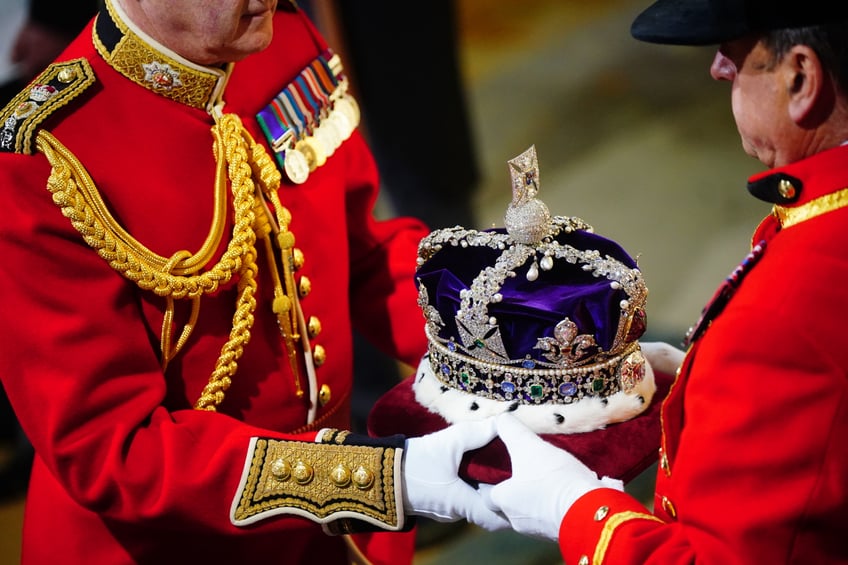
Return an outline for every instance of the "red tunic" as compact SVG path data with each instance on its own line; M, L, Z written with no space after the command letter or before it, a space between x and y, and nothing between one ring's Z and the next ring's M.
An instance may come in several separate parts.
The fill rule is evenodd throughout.
M272 305L272 286L261 245L257 245L259 273L255 321L232 383L217 413L193 410L229 334L236 301L236 280L201 298L198 322L185 347L162 373L159 342L166 300L124 278L86 244L45 189L51 169L43 154L0 153L0 189L7 213L0 225L0 308L8 320L1 328L2 383L37 454L25 513L23 559L24 563L239 563L254 560L265 563L346 562L343 538L326 536L319 525L299 517L274 517L243 528L230 524L230 510L244 469L250 437L312 439L320 426L347 427L352 373L351 332L353 325L399 359L414 365L426 348L413 280L417 243L427 230L413 219L376 222L372 216L378 185L376 167L362 137L356 131L302 186L283 181L279 196L292 215L290 227L306 261L296 274L298 284L307 276L313 290L301 300L305 317L317 317L323 330L311 341L326 350L326 362L317 369L317 385L328 387L330 400L318 409L316 422L307 427L307 402L297 396ZM161 256L200 249L212 224L215 169L210 116L205 109L178 102L119 74L94 48L91 25L58 60L87 59L97 82L43 123L85 166L115 218L137 241ZM223 96L225 112L238 114L256 141L265 142L254 116L327 46L300 12L280 9L275 17L276 32L270 48L235 65ZM411 560L411 535L382 533L396 545L381 557L392 564ZM175 321L179 328L189 320L188 304L178 300ZM230 206L222 250L232 231Z
M786 212L782 228L776 217L767 217L758 228L752 241L765 247L761 256L746 266L730 300L720 313L714 310L704 332L689 349L683 367L664 404L662 414L662 442L653 516L630 496L606 490L593 491L580 499L565 516L560 529L560 544L566 563L657 564L848 563L848 447L848 333L845 329L848 302L845 297L845 282L848 278L848 191L848 147L840 147L752 178L749 187L765 188L766 198L782 204ZM797 193L778 196L780 180L791 178Z

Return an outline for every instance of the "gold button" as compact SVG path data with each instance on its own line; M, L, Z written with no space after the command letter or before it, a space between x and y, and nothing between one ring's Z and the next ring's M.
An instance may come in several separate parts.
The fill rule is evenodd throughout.
M323 384L320 388L318 395L319 402L322 407L326 405L330 401L331 397L331 389L327 384Z
M601 521L606 518L610 510L608 506L599 507L594 516L594 521Z
M330 478L335 485L341 488L348 486L351 481L351 471L343 464L339 464L330 472Z
M589 565L589 560L588 556L584 555L582 556L581 556L578 562L578 565Z
M316 367L323 365L326 359L326 352L323 346L319 345L315 345L313 352L313 360Z
M322 331L322 326L320 320L315 316L310 316L307 324L308 332L310 338L314 338Z
M667 514L673 519L676 519L677 515L675 507L671 500L664 496L662 498L662 507Z
M299 283L299 296L302 298L306 297L311 291L311 282L309 278L305 276L302 276Z
M298 460L295 464L292 470L292 475L297 483L303 485L308 484L312 480L314 473L312 466L300 460Z
M662 448L660 448L659 451L660 456L659 461L660 468L667 477L671 476L670 466L669 461L667 456Z
M785 179L780 179L778 186L778 190L781 196L787 199L795 198L796 193L796 189L789 180Z
M295 237L293 233L289 231L284 231L277 234L277 239L279 247L284 250L293 248L295 243Z
M279 458L273 461L271 465L271 473L277 481L286 481L291 475L291 467L289 463L283 459Z
M367 490L371 488L374 483L374 473L362 466L358 466L352 473L352 480L356 487L361 490Z
M75 69L71 68L65 68L60 71L57 76L58 80L63 83L69 83L77 77L77 73Z
M305 257L301 249L297 248L292 250L292 256L293 268L296 270L302 268L305 262Z

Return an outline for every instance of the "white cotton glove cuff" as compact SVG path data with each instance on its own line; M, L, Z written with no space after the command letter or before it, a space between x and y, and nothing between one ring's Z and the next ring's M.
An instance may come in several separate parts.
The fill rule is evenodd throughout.
M486 491L491 507L499 509L508 517L511 526L520 533L557 541L561 521L568 510L580 497L593 490L600 488L623 490L623 482L608 477L598 478L596 474L571 454L544 441L511 415L498 416L498 432L509 450L512 463L512 477Z
M508 521L488 507L480 492L458 476L458 470L464 452L484 446L492 440L496 434L494 418L482 421L456 424L445 429L419 438L409 438L406 443L403 465L403 504L407 513L425 517L438 521L447 522L465 519L489 530L494 530L509 527Z
M640 346L642 353L654 371L669 375L675 375L684 360L685 352L665 342L640 342Z

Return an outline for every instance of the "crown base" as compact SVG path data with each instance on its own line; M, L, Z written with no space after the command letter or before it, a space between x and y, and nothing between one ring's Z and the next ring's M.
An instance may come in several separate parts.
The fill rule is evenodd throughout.
M657 389L653 372L647 363L645 377L627 392L622 390L605 397L586 397L570 404L552 404L530 405L481 397L447 386L438 378L431 365L429 358L425 356L420 363L412 386L416 401L430 412L438 415L451 424L467 421L480 420L507 412L511 413L537 434L568 434L589 432L602 429L609 425L630 420L646 411L650 405Z

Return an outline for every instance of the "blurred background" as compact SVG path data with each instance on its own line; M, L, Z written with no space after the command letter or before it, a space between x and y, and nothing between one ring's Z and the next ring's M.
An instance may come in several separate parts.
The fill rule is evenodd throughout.
M454 159L469 166L464 178L466 196L456 192L458 210L462 200L470 208L461 220L481 228L500 225L511 194L507 161L535 144L540 166L540 195L554 214L579 216L595 227L595 231L618 242L637 258L650 290L647 340L662 339L677 345L716 287L747 252L754 227L770 208L747 194L744 181L763 166L743 154L729 108L729 84L713 82L708 73L713 51L709 48L658 46L639 43L629 36L630 21L649 0L457 0L451 5L456 19L456 64L465 112L458 118L424 119L426 103L414 101L391 115L391 120L428 139L424 154L431 186L456 177ZM562 563L555 545L508 533L488 533L471 526L424 526L416 565L463 563L542 565ZM0 0L0 84L16 80L18 69L8 61L12 43L26 15L26 0ZM18 563L23 496L10 496L0 503L0 563ZM335 48L345 56L352 30L345 32L339 14L321 0L308 6ZM406 27L410 39L428 28L416 16L417 4L347 0L345 11L401 4L408 13L397 25ZM649 505L654 471L650 470L627 487ZM417 93L436 107L443 103L438 79ZM364 126L379 156L377 119L370 125L368 104L363 104ZM396 214L403 196L382 199L379 214ZM355 90L367 91L355 82L367 73L366 64L348 65ZM0 464L12 457L11 437L0 443ZM453 202L434 189L436 208L452 208Z

